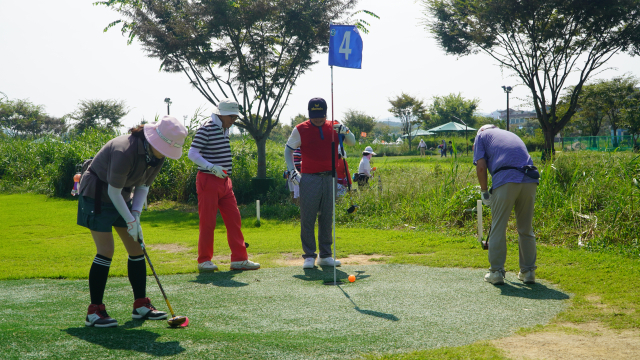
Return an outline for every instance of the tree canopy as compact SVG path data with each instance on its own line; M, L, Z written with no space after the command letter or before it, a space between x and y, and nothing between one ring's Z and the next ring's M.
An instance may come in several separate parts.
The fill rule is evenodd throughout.
M409 147L411 151L411 142L413 137L411 134L415 126L427 120L429 116L423 101L405 93L388 100L392 107L389 110L393 115L401 120L402 128L402 133L408 135Z
M361 133L370 133L376 124L375 118L366 114L365 112L349 109L344 115L343 119L343 123L352 131L356 139L361 139Z
M533 0L523 1L501 0L423 0L428 16L427 27L435 36L440 46L449 54L460 56L483 52L495 59L502 67L513 71L532 94L533 104L545 136L545 156L553 152L553 138L569 121L575 112L578 99L584 83L614 55L622 51L636 56L640 49L640 0ZM557 113L557 105L562 92L568 85L573 85L566 111L559 117ZM577 81L572 84L567 83L571 74L577 76Z
M124 100L120 101L112 99L107 100L81 100L78 105L77 109L73 113L69 115L72 119L77 121L74 127L80 134L89 128L100 128L114 130L123 125L120 120L130 112Z
M11 136L36 136L48 134L54 134L59 135L67 131L68 125L65 118L59 118L51 116L46 113L43 105L37 105L32 103L27 100L8 100L0 102L0 128L6 129Z
M314 54L328 51L330 21L345 21L358 0L252 0L169 1L157 0L111 0L98 2L117 11L124 19L111 23L109 27L121 24L123 33L127 33L130 41L138 38L149 57L160 59L162 71L180 72L186 75L193 86L215 107L221 98L232 98L240 103L242 118L235 124L247 132L255 139L258 150L258 177L266 177L266 160L265 143L272 129L278 124L280 115L299 76L317 61L312 58Z
M431 128L454 121L455 122L459 122L455 117L463 120L469 127L474 127L475 123L475 120L473 116L478 107L480 100L478 99L473 99L469 100L462 97L460 93L456 94L452 94L442 96L434 96L431 104L429 108L430 117L425 121L424 125L425 129Z

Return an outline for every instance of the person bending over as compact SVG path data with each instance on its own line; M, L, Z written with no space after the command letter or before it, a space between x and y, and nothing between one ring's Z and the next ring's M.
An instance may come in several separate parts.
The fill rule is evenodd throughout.
M498 128L491 124L480 127L474 142L474 164L477 168L477 175L481 190L481 195L483 203L491 208L492 220L488 251L490 270L485 276L485 281L497 285L504 283L506 257L507 253L506 236L506 230L511 211L515 210L516 221L519 238L519 263L520 271L517 277L525 283L535 283L536 257L536 241L532 226L536 193L539 175L523 142L516 134ZM492 176L492 188L488 189L487 169Z
M114 251L114 240L112 231L113 227L121 239L128 254L128 276L133 292L134 301L132 315L133 319L161 320L167 317L166 312L158 311L146 295L146 264L141 244L143 237L140 221L141 211L151 185L162 167L165 158L178 159L182 154L182 147L188 130L173 117L164 116L160 121L132 128L129 135L119 136L107 142L95 156L80 180L77 219L77 224L89 228L97 250L89 274L89 287L91 302L88 308L85 325L99 327L114 327L118 325L117 321L108 315L103 300L109 271Z

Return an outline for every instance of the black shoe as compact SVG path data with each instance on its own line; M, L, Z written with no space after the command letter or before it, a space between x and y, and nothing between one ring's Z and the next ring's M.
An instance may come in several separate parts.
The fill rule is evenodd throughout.
M110 317L106 312L104 304L97 305L91 304L88 309L88 313L85 322L85 326L106 327L114 327L118 326L117 320Z
M161 320L167 318L167 312L158 311L150 302L150 298L141 298L135 300L133 308L132 317L134 319L138 319Z

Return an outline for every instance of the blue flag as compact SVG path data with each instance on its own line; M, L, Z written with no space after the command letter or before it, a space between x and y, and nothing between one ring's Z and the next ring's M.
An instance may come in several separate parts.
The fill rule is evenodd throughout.
M330 66L334 66L361 69L362 57L363 42L358 30L355 25L330 25L329 63Z

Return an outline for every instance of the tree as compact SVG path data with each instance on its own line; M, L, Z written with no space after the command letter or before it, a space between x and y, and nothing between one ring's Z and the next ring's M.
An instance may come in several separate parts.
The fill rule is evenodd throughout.
M625 99L624 109L622 110L625 121L628 130L632 137L633 141L633 147L634 151L638 151L638 147L637 140L640 135L640 90L636 89L632 95Z
M614 55L619 52L627 52L634 56L640 52L640 0L583 1L579 0L535 0L523 1L501 0L423 0L428 14L432 15L433 20L427 20L427 27L435 36L440 45L448 54L463 56L482 51L498 61L501 67L512 70L529 89L545 140L544 159L553 153L553 138L569 121L576 111L577 102L584 83ZM556 111L561 92L566 86L570 74L576 74L578 78L571 91L567 110L560 118Z
M0 127L9 130L10 135L15 137L25 135L37 136L45 134L61 134L67 130L67 126L65 118L58 118L48 115L45 111L44 106L34 104L26 100L9 100L0 102Z
M414 126L419 124L427 119L428 117L427 111L424 105L423 101L404 93L389 100L392 107L388 111L401 120L402 128L402 133L408 135L409 149L411 152L411 142L413 137L411 134Z
M638 80L632 77L626 76L621 77L617 77L609 81L605 81L601 83L602 87L602 109L606 115L609 125L610 125L614 135L612 140L614 148L618 146L616 133L618 128L623 127L625 118L623 115L622 111L628 102L627 99L633 95L636 91L635 87L637 86Z
M76 121L75 128L80 134L89 128L100 128L113 130L123 125L120 120L130 112L124 101L110 100L81 100L78 105L78 109L68 116L72 119Z
M257 146L258 161L257 178L266 178L266 154L265 145L271 131L279 123L279 117L299 76L318 61L313 59L314 54L328 51L330 21L345 21L357 0L258 0L252 1L234 0L187 1L139 0L110 0L98 2L117 11L125 19L112 22L108 28L121 23L123 32L128 33L130 42L137 38L150 57L160 59L162 71L181 72L187 76L191 84L211 103L216 106L220 98L234 98L241 106L240 112L244 117L235 123L254 138Z
M365 112L349 109L344 115L343 122L353 133L358 141L359 140L362 132L366 133L370 133L372 129L376 126L375 118L364 113Z
M291 119L291 126L294 127L308 119L307 116L306 116L302 114L299 114L297 115Z
M475 127L473 115L479 105L480 99L474 99L468 100L463 98L460 93L456 94L451 94L443 96L434 96L432 103L429 109L430 116L423 126L427 129L454 121L455 122L459 122L454 116L459 118L466 122L469 127Z
M578 104L576 108L576 115L572 121L581 132L593 136L598 136L602 126L603 121L605 117L605 112L603 108L604 87L601 82L584 85L578 100ZM570 100L571 88L566 95L561 99L559 108L566 108Z

